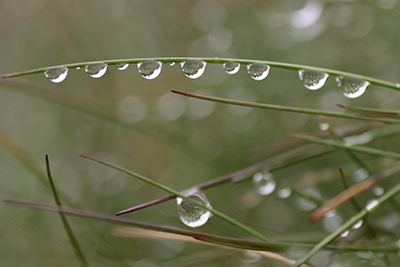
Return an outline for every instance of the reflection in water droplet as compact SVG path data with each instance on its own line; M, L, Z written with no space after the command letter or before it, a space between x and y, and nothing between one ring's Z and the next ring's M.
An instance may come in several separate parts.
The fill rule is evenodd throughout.
M286 188L281 189L277 192L277 196L280 198L284 199L289 197L291 195L292 191L290 187L286 187Z
M384 191L384 188L382 186L378 185L379 186L375 186L373 189L373 193L377 196L379 196L383 195Z
M85 67L85 71L93 78L99 78L103 76L106 72L108 66L105 63L101 62L97 62L99 63L94 63L90 64Z
M362 95L366 90L369 84L369 82L361 80L356 78L344 77L337 77L337 82L339 87L343 89L343 93L345 97L352 98L356 98Z
M148 61L142 62L137 64L138 70L141 75L146 79L154 79L160 75L162 65L161 62L152 60L150 60Z
M223 68L225 69L228 74L235 74L239 71L240 67L240 64L233 61L231 61L223 64Z
M182 70L187 77L194 79L198 78L203 74L205 70L206 64L204 61L200 60L187 60L189 61L181 62L181 66Z
M380 205L380 202L378 200L374 199L375 200L371 200L367 203L366 208L367 211L372 212L376 210Z
M303 81L304 86L309 89L312 90L316 90L321 88L325 83L329 75L325 73L317 71L311 70L300 70L299 73L299 77L301 81Z
M47 79L48 78L54 83L59 83L63 81L64 81L67 76L68 72L68 68L67 68L63 66L58 66L60 67L56 67L46 70L44 73Z
M129 64L125 63L117 63L119 64L115 64L115 65L117 69L123 71L121 70L126 70L129 66Z
M268 76L270 68L269 66L263 63L254 63L247 66L248 72L254 80L262 80L266 78Z
M268 172L264 172L262 173L258 173L254 174L253 179L253 184L257 192L261 195L268 195L272 193L275 189L276 187L276 183L274 179L272 174Z
M347 230L341 234L341 237L347 237L349 233L349 230Z
M182 222L188 226L193 227L198 227L204 225L208 220L211 216L211 213L195 204L181 198L177 198L178 209L179 217ZM205 205L210 208L212 208L208 200L203 193L199 191L196 191L192 193L187 195L188 197Z
M360 220L354 224L351 228L354 229L358 229L362 226L363 222L363 220Z

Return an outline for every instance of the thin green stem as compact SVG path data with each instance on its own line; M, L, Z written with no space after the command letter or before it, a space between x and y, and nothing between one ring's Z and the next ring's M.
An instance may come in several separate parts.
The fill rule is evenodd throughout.
M76 256L80 262L82 267L83 266L88 266L88 264L82 252L78 242L66 217L65 214L64 214L60 212L59 214L64 227L74 251ZM50 169L50 165L48 155L46 155L45 158L47 175L50 183L54 198L54 199L56 203L59 208L62 208L61 202L56 189L53 178L52 177Z
M318 110L303 108L266 104L249 102L233 100L214 97L207 96L191 93L174 90L170 90L174 93L180 94L186 96L206 100L221 103L241 106L245 106L249 107L266 109L283 111L301 113L316 115L326 115L324 116L343 118L360 120L369 121L374 121L393 124L400 124L399 120L384 119L378 118L374 118L360 117L348 114Z
M400 113L400 111L396 110L389 110L377 109L362 107L357 107L345 105L339 104L337 104L337 106L348 110L357 111L368 112L379 113L394 114L399 115Z
M307 261L320 250L324 248L338 237L344 232L357 222L362 219L369 214L372 213L378 209L380 205L381 205L393 197L400 192L400 183L399 183L385 194L376 200L375 205L368 204L365 208L355 215L339 228L331 234L329 235L318 244L303 257L296 262L292 267L298 267Z
M263 241L268 241L268 239L262 234L247 226L224 214L212 208L207 207L207 206L192 199L184 195L179 192L172 189L143 176L122 168L93 158L87 156L81 155L81 157L100 164L110 167L125 173L134 177L142 181L152 185L165 191L176 196L186 200L208 211L217 217L225 221L252 236Z
M63 66L70 68L84 67L90 64L101 62L109 65L113 65L123 63L133 64L151 60L155 60L164 63L177 63L186 61L191 59L200 60L212 64L221 64L232 61L244 65L256 63L264 63L272 67L293 70L297 71L302 70L306 70L308 69L323 72L335 76L343 76L356 78L364 80L376 85L400 91L400 84L386 81L367 76L346 72L324 68L304 65L269 61L244 59L224 58L214 58L194 57L190 58L184 57L163 57L155 58L135 58L123 59L105 60L65 64ZM7 74L1 76L2 79L38 73L42 73L47 70L59 66L51 66L49 67L39 68L26 71Z
M338 141L324 140L325 139L316 138L311 136L296 134L292 134L291 136L298 139L304 140L315 143L331 146L338 148L360 152L377 156L392 158L399 160L400 160L400 154L398 153L387 151L372 148L361 146L347 146L342 143L343 142Z

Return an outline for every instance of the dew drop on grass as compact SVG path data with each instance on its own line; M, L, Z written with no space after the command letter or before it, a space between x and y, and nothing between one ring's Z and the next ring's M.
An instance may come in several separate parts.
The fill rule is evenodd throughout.
M115 66L117 69L123 71L121 70L126 70L129 66L129 64L125 63L117 63L119 64L115 64Z
M68 72L68 68L67 68L63 66L59 66L57 67L51 68L45 71L44 73L45 77L50 79L53 83L59 83L63 81L64 81L67 76Z
M93 78L99 78L103 76L106 73L108 65L102 62L97 62L99 63L94 63L90 64L85 67L85 71Z
M171 62L170 61L169 66L174 66L175 64L175 62Z
M360 220L358 221L350 228L354 229L358 229L362 226L363 222L363 220Z
M254 63L247 66L247 68L248 72L253 79L256 80L262 80L266 78L268 76L270 68L269 66L263 63Z
M205 70L206 64L204 61L200 60L187 60L189 61L181 62L181 67L184 74L189 78L195 79L198 78L203 74Z
M228 74L235 74L239 71L240 67L240 64L233 61L229 61L231 62L227 62L223 64L223 68L225 69Z
M361 96L366 90L369 85L369 82L360 79L348 77L337 77L336 80L337 82L339 87L343 89L343 94L348 98L356 98Z
M374 199L372 200L370 200L367 204L365 208L368 212L372 212L376 210L380 205L380 202L378 200Z
M384 192L385 192L383 187L380 185L378 185L373 188L373 192L376 196L380 196L384 194Z
M273 180L273 175L269 172L262 172L264 173L259 172L259 173L254 174L252 182L257 192L261 195L268 195L272 193L275 189L276 187L276 183L274 179Z
M315 90L320 89L324 85L326 81L329 76L328 74L322 72L311 70L300 70L299 73L299 77L301 81L303 81L304 86L309 89L311 90Z
M288 198L291 195L292 191L290 187L286 187L281 189L277 192L277 196L282 199Z
M211 216L210 212L184 199L178 197L177 199L178 211L180 220L185 224L190 227L198 227L204 225L208 221ZM204 194L200 191L195 191L186 195L188 197L196 201L205 205L209 208L211 208L210 203Z
M341 237L347 237L349 233L349 230L347 230L341 234Z
M151 80L157 78L161 72L162 65L161 62L152 60L148 60L150 61L141 62L137 64L138 70L138 71L142 76L143 78Z

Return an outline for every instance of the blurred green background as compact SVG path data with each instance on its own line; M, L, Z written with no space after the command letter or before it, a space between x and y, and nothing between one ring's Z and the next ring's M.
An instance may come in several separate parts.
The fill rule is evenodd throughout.
M67 79L58 85L38 74L14 79L25 83L16 87L0 80L0 128L29 154L44 169L44 155L49 154L54 180L66 203L75 208L108 214L164 196L164 192L105 167L80 159L79 154L89 155L118 165L149 177L178 191L248 166L251 155L258 149L279 140L289 140L287 133L307 133L319 130L316 116L230 106L186 98L169 92L173 89L239 100L337 111L337 103L388 109L400 109L399 93L371 85L359 99L347 99L337 87L334 77L330 77L324 87L317 91L306 90L299 79L297 72L272 68L267 79L260 81L251 80L244 65L236 75L227 75L220 64L208 64L203 76L195 80L184 77L179 65L163 66L160 76L154 80L143 80L134 64L123 72L110 65L103 78L93 79L83 70L70 70ZM0 70L2 74L49 66L88 61L125 58L162 57L224 57L287 62L347 71L396 82L400 71L398 48L399 44L400 8L396 0L346 1L238 1L230 0L162 1L91 0L87 1L1 0L0 5ZM189 260L189 266L282 266L277 262L265 259L246 264L246 254L212 247L169 241L122 238L110 235L112 224L70 217L70 221L90 265L151 266L184 266L179 260ZM222 185L205 192L213 207L268 235L317 242L330 232L324 221L310 226L306 221L311 211L302 209L296 196L281 200L275 194L259 197L248 180L236 185ZM78 265L58 215L0 205L0 266L74 266ZM312 193L326 200L344 189L336 170L351 163L342 151L299 164L273 173L279 189L288 186L304 192L308 186L303 179L319 179L323 173L335 179L328 184L312 187ZM44 185L2 145L0 149L0 199L20 199L52 205L54 201L48 186ZM158 224L184 228L177 215L175 200L128 215L126 217ZM73 104L105 112L118 118L118 124L30 94L30 85L43 87L58 96L77 94L80 101ZM206 225L196 230L208 233L234 237L246 237L242 233L213 217ZM330 255L337 266L354 266L362 256L355 254ZM395 151L400 147L395 138L373 141L373 147ZM342 119L329 119L333 126L360 123ZM375 256L366 255L364 266L374 265ZM349 204L343 216L344 221L355 212ZM361 204L373 197L372 192L361 196ZM291 257L300 257L305 251L291 251ZM107 102L108 109L101 109L95 102ZM395 226L399 224L398 216L389 221ZM376 220L382 220L388 213L383 212ZM370 160L374 157L361 155L361 159Z

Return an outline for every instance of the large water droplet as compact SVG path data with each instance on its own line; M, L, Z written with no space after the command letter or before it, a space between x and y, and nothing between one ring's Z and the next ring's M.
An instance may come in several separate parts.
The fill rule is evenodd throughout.
M115 64L115 65L117 69L123 71L121 70L126 70L129 66L129 64L125 63L117 63L119 64Z
M187 60L189 61L181 62L181 66L182 70L187 77L194 79L198 78L203 74L205 70L206 64L204 61L200 60Z
M301 81L303 81L304 86L309 89L311 90L315 90L319 89L324 85L326 81L329 76L328 74L322 72L311 70L300 70L299 73L299 77Z
M254 80L262 80L266 78L268 76L270 67L267 65L263 63L254 63L247 66L247 68L248 72Z
M235 74L239 71L240 67L240 64L233 61L229 61L231 62L227 62L223 64L224 69L225 69L228 74Z
M67 68L63 66L59 66L46 70L44 73L45 77L50 79L53 83L59 83L63 81L64 81L67 76L68 72L68 68Z
M142 62L137 64L138 70L141 75L146 79L154 79L157 77L158 77L161 72L162 65L161 62L152 60L150 60L148 61Z
M177 200L179 217L181 221L185 224L190 227L198 227L204 225L208 220L211 216L210 212L184 199L178 197ZM188 197L211 208L211 206L208 200L205 196L201 191L195 191L195 192L187 194Z
M348 77L337 77L337 82L339 87L343 89L343 93L345 97L352 98L356 98L362 95L366 90L369 84L369 82L360 79Z
M253 179L253 184L257 192L261 195L268 195L270 194L274 191L276 187L276 183L274 179L272 174L268 172L259 173L261 172L254 174Z
M99 63L94 63L90 64L85 67L85 71L93 78L99 78L103 76L106 73L108 65L102 62L97 62Z

